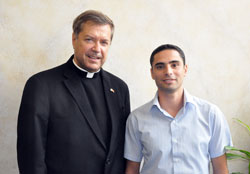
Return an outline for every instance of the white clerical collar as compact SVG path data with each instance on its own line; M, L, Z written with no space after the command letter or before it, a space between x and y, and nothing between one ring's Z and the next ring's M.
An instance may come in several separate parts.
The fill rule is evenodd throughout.
M99 69L98 71L94 72L89 72L86 70L78 66L74 60L75 59L72 59L73 63L78 69L82 71L87 72L86 78L93 78L94 74L99 72L101 70Z

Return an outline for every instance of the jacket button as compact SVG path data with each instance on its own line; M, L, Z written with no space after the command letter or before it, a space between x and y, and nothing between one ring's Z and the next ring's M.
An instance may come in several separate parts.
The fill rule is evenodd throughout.
M106 160L106 165L110 165L111 161L109 158L107 159Z

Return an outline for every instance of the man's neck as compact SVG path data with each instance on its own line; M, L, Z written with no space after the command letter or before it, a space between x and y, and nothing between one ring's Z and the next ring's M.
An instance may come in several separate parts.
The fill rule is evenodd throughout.
M78 65L77 64L75 60L75 58L73 58L73 64L80 70L87 73L86 77L89 78L93 78L94 74L99 72L101 70L99 69L98 71L94 72L89 72L86 70L82 68Z
M172 116L175 117L181 108L183 107L184 103L184 89L182 88L177 91L175 91L172 93L167 92L159 90L158 91L158 98L160 106Z

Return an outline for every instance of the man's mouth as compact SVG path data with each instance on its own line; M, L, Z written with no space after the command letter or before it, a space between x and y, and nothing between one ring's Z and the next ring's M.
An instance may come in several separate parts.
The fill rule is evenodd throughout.
M174 79L164 79L163 81L167 83L170 83L176 80Z
M88 54L87 57L91 59L95 59L96 60L101 59L101 55L94 55Z

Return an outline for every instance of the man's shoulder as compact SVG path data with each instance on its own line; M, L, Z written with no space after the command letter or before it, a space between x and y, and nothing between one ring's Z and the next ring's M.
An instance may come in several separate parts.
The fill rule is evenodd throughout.
M28 81L32 81L36 79L38 80L45 81L51 81L49 80L53 81L59 78L60 77L62 77L64 68L66 65L66 63L59 65L55 67L36 73L29 78Z
M220 111L219 107L215 104L205 99L200 98L195 96L192 96L193 101L194 105L200 109L204 110L206 112L216 112Z
M149 114L151 109L153 105L153 100L150 101L138 107L132 111L131 115L145 115Z
M127 87L127 86L126 82L119 77L103 69L102 68L103 74L104 76L109 78L110 82L113 83L117 84L118 85Z

